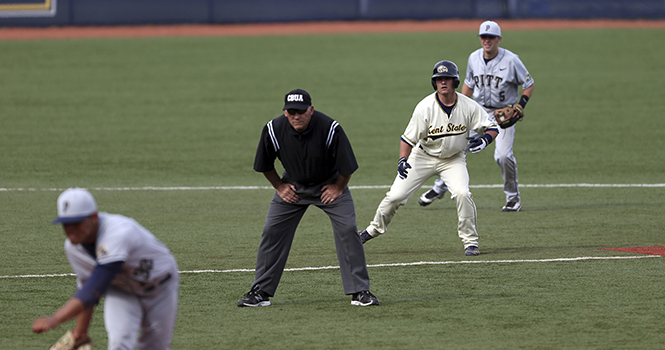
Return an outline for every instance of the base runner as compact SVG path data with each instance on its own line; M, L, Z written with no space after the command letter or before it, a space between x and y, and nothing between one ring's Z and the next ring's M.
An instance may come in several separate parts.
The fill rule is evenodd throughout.
M437 175L447 184L452 198L456 202L458 217L458 234L464 245L466 255L480 255L476 222L476 208L469 187L469 177L466 165L466 149L477 154L495 139L498 133L494 118L490 118L482 107L473 100L455 91L460 82L458 69L454 62L444 60L435 64L430 82L436 91L422 99L417 105L400 141L400 158L398 164L398 176L377 209L374 219L367 228L359 233L363 242L385 233L398 208L406 203L413 195L430 177ZM472 131L481 135L470 140L469 135Z

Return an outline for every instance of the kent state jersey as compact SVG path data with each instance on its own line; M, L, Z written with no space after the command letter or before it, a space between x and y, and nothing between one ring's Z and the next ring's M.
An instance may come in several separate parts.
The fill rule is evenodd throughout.
M456 91L457 101L450 116L441 108L434 92L423 99L417 105L401 139L412 147L421 146L426 153L434 157L447 158L465 150L468 143L467 139L471 130L481 134L488 129L497 129L498 127L494 119L489 117L487 113L477 102Z
M463 83L474 90L472 98L487 109L495 109L502 108L508 105L517 103L519 99L518 88L521 85L524 90L533 85L534 81L527 69L518 56L510 51L500 47L497 56L486 63L483 56L484 50L480 48L469 55L466 77Z

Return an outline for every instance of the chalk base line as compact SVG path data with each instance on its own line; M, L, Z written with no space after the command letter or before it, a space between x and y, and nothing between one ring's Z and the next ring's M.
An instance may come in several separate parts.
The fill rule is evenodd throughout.
M188 191L211 190L275 190L270 186L168 186L164 187L148 186L143 187L91 187L86 189L93 191ZM665 183L645 184L601 184L579 183L577 184L519 184L523 188L618 188L661 188L665 187ZM40 191L49 192L62 192L67 188L0 188L0 192L36 192ZM350 189L385 189L390 188L390 185L371 185L367 186L349 186ZM469 188L503 188L503 184L482 184L480 185L470 185Z
M563 258L539 259L498 260L475 260L453 261L425 261L405 263L371 264L367 268L388 267L400 267L411 266L434 265L474 264L512 263L535 263L558 262L568 262L594 260L617 260L632 259L655 258L664 257L660 255L641 255L637 256L621 256L599 257L585 257ZM246 272L254 272L254 269L236 269L220 270L211 269L207 270L188 270L180 271L181 274L223 273ZM9 276L0 276L0 279L17 278L36 278L59 277L65 277L76 276L72 273L64 274L21 275ZM321 266L319 267L286 268L284 271L311 271L322 270L339 269L339 266Z

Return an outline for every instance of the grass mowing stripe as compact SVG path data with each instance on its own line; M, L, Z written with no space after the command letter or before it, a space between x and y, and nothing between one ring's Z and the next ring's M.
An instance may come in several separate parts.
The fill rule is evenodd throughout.
M442 261L438 262L434 261L428 262L423 261L419 262L405 263L373 264L366 266L371 267L400 267L409 266L432 265L463 264L480 264L503 263L527 263L550 262L565 262L591 260L612 260L629 259L658 258L663 257L658 255L647 255L645 256L622 256L600 257L553 258L547 259L500 260L474 261ZM254 269L230 269L226 270L198 270L180 271L181 274L221 273L242 272L254 272ZM70 273L66 274L29 275L7 276L0 276L0 278L35 278L58 277L64 277L75 276L75 274ZM309 271L320 270L339 269L339 266L322 266L319 267L284 268L284 271Z

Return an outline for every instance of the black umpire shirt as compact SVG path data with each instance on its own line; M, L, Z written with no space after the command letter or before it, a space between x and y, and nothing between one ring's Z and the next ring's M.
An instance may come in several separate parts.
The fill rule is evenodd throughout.
M335 183L339 174L346 175L351 175L358 167L351 145L341 126L335 120L320 112L314 111L310 123L305 131L298 133L291 125L286 116L282 115L270 121L264 126L256 154L254 165L254 170L258 172L266 172L274 169L274 160L279 158L284 168L282 182L294 184L299 195L314 196L320 196L322 185Z

